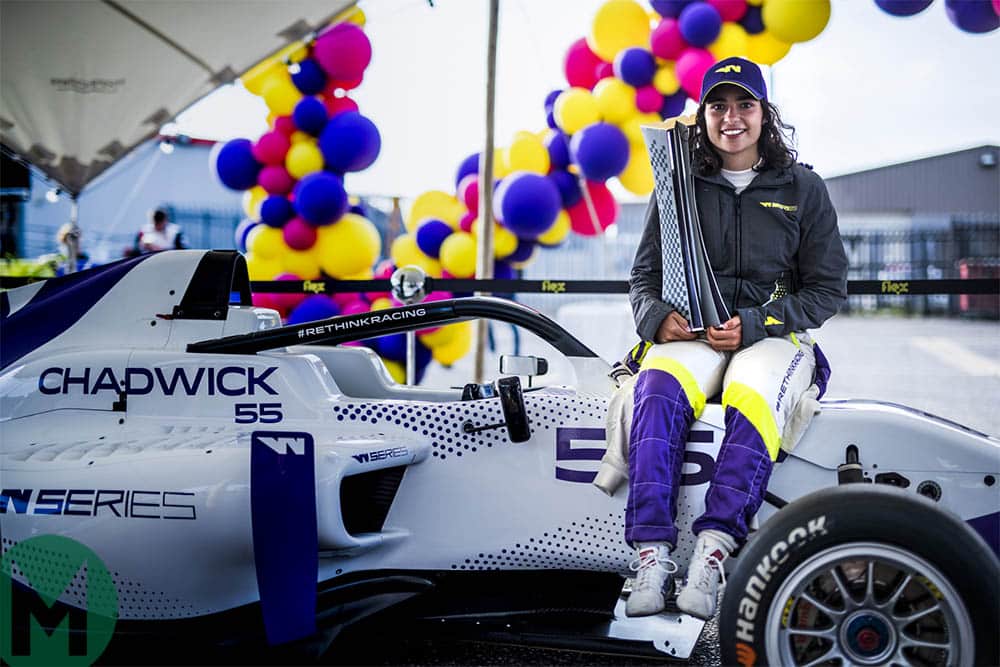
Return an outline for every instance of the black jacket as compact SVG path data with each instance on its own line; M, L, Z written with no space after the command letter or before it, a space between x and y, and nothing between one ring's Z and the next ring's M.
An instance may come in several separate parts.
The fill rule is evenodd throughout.
M785 169L770 169L760 173L740 195L722 175L695 178L697 205L707 252L724 300L732 313L741 315L743 347L748 346L768 336L781 336L819 326L836 312L846 299L847 260L837 226L837 218L822 178L801 164ZM674 307L662 301L662 269L659 217L654 196L647 207L645 228L631 269L630 298L638 333L643 340L652 341L661 323Z

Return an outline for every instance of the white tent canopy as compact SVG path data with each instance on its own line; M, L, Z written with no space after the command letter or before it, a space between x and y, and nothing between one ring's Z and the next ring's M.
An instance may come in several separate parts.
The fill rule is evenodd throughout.
M3 0L0 11L0 141L75 195L134 147L156 135L162 125L219 86L231 82L266 56L322 27L357 0L227 0L223 2L178 2L174 0Z

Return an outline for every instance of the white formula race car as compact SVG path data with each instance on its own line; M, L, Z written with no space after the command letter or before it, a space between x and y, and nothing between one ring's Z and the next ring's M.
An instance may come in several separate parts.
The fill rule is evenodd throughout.
M24 624L68 619L71 636L81 609L117 618L116 637L151 632L283 646L331 641L343 629L379 619L581 649L688 658L704 623L673 610L648 618L625 618L622 586L634 553L623 541L625 490L609 497L591 485L605 448L604 418L612 388L608 365L554 321L520 304L493 298L453 299L281 328L276 312L252 307L245 261L235 252L171 250L0 293L0 532L6 577L0 612L11 610L13 651L25 650ZM776 467L753 537L731 564L719 622L724 664L997 665L1000 440L906 408L867 401L827 401L797 448ZM573 369L576 382L563 386L522 387L517 375L450 390L397 385L371 350L341 343L471 318L488 318L520 326L547 342ZM683 568L693 546L689 525L700 512L724 428L722 407L711 404L690 434L678 511L682 538L675 553ZM63 577L66 543L90 550L89 569ZM38 605L40 580L58 583ZM511 365L544 366L538 359L517 358Z

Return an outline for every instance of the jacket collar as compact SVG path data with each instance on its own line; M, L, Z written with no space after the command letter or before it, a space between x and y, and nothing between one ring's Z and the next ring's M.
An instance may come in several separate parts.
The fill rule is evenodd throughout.
M794 179L791 168L783 168L779 169L768 169L762 172L758 173L754 179L746 189L749 190L760 187L778 187L792 183ZM707 176L695 174L695 178L709 183L713 183L734 191L734 186L722 175L721 171L713 175Z

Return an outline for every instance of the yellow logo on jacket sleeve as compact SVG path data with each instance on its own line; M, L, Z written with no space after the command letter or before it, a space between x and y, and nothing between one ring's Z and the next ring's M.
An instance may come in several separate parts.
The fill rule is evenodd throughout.
M797 211L798 207L797 205L787 205L777 202L759 202L762 207L769 208L775 208L786 211L791 212Z
M782 325L785 323L768 314L764 322L764 326Z

